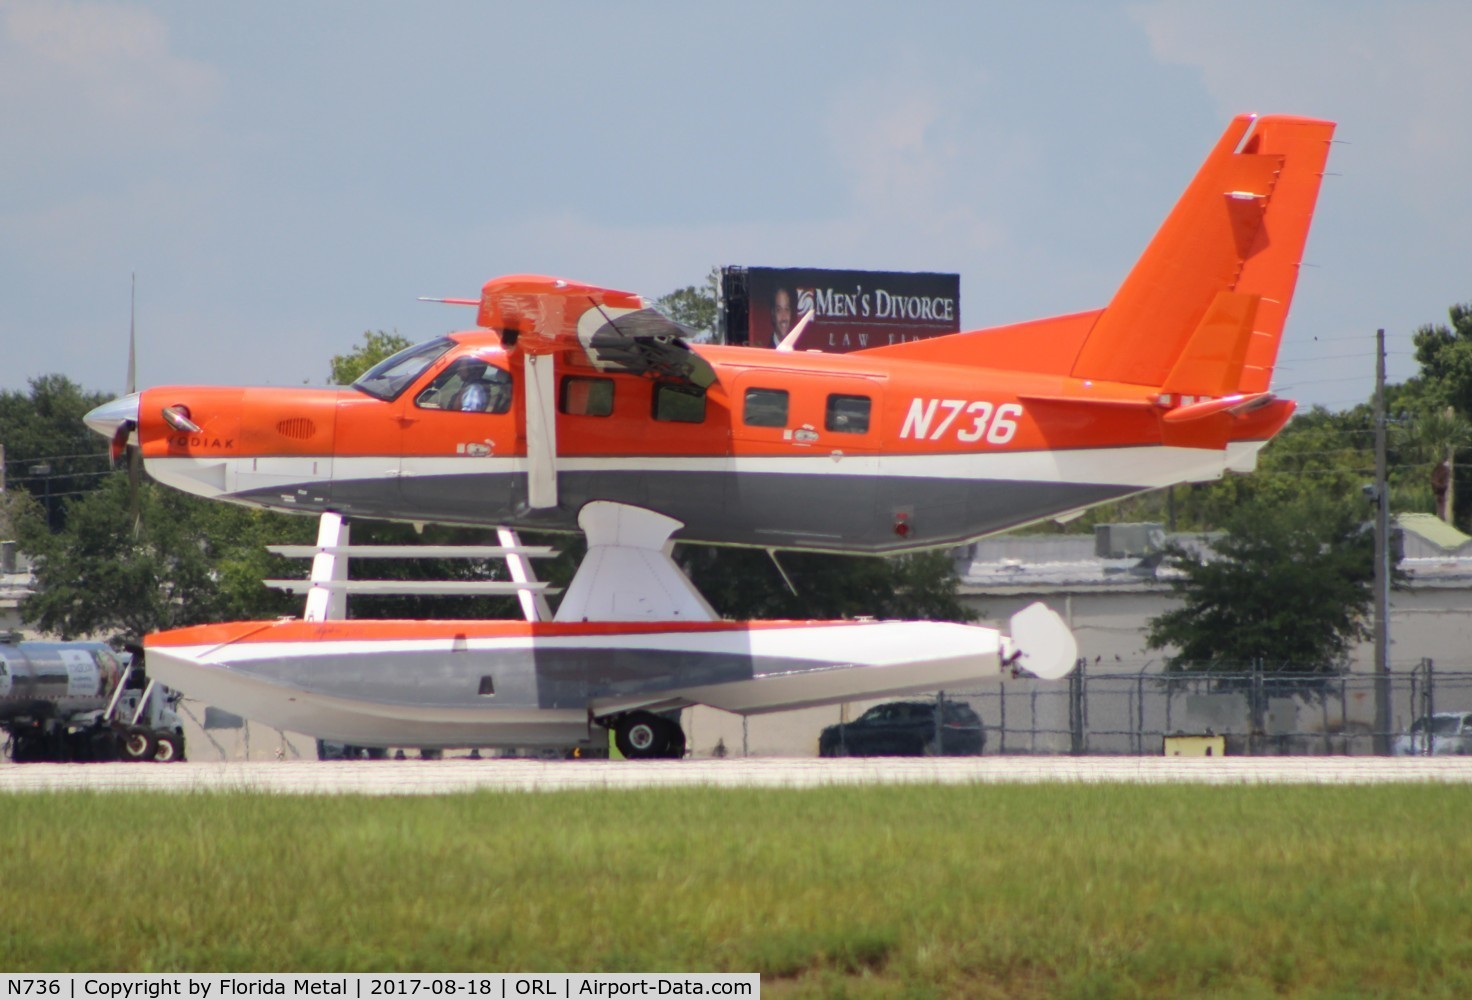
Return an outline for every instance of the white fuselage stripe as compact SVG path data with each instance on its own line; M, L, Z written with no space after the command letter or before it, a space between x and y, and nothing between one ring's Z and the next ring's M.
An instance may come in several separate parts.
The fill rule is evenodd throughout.
M664 456L558 457L557 469L566 473L680 473L684 474L867 477L975 481L980 480L1122 486L1149 488L1190 480L1218 478L1226 468L1249 468L1265 441L1231 442L1226 449L1197 449L1154 445L1117 448L909 455L856 453L832 450L789 456L732 456L710 457ZM331 459L332 478L339 481L527 474L523 457L338 456ZM226 465L222 493L233 493L266 486L247 471L250 459L228 460L175 457L148 460L148 472L164 482L200 493L201 471ZM321 459L299 458L299 483L320 481ZM292 477L292 460L275 460L271 478L284 483Z

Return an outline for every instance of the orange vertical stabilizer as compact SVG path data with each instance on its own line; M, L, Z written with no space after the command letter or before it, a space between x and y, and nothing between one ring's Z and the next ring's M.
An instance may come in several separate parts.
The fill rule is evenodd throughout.
M1070 373L1076 378L1164 387L1169 391L1203 395L1264 392L1268 389L1334 129L1332 122L1295 117L1242 115L1231 124L1084 341Z

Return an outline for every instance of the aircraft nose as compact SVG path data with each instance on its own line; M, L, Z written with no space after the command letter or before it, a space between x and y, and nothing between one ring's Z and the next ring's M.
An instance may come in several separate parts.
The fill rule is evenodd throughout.
M105 403L89 412L83 418L87 426L99 434L110 439L114 437L118 430L127 422L136 428L139 416L140 393L132 393Z

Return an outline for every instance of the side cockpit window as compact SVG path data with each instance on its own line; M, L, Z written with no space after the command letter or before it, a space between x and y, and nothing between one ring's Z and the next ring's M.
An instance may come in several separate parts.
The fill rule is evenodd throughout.
M656 385L653 394L653 416L655 420L668 422L701 423L706 419L706 395L704 390L695 386L679 383L662 383Z
M440 338L409 347L395 354L376 365L352 383L353 387L382 400L389 401L396 399L435 361L455 345L449 338Z
M425 409L502 414L510 410L513 397L511 375L506 371L473 356L457 360L436 377L415 399L416 406Z
M789 393L785 390L762 388L748 388L744 394L743 422L748 426L771 427L781 428L787 426L789 402Z
M559 408L562 413L571 415L605 417L612 414L614 403L614 383L611 378L568 376L562 380Z
M870 423L871 401L869 397L856 395L830 394L827 399L825 414L825 428L830 431L841 433L864 434L868 432Z

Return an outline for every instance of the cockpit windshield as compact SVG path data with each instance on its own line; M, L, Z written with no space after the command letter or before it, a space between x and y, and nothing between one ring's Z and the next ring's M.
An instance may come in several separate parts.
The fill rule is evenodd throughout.
M421 374L436 360L455 345L449 338L441 338L414 345L395 354L376 365L356 380L353 387L382 400L390 401L396 398Z

